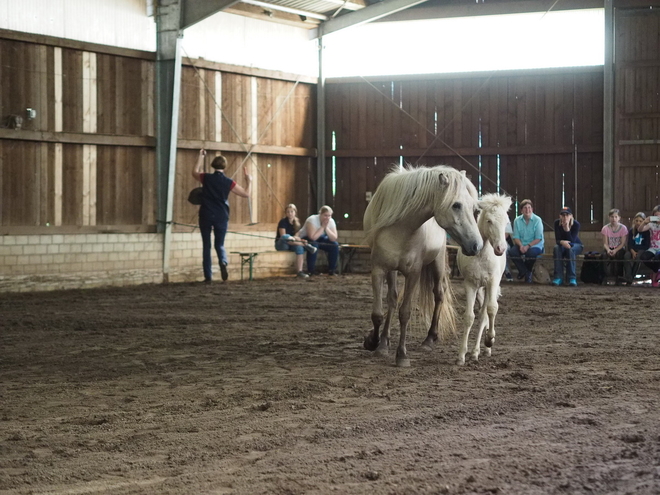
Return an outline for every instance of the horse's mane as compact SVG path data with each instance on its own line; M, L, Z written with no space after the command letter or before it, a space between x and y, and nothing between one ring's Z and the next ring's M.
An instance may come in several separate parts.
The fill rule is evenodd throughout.
M377 232L400 221L409 215L426 207L433 209L439 209L450 208L461 188L465 183L469 184L468 188L476 199L476 190L470 181L466 179L463 173L449 166L437 165L439 166L414 168L410 166L394 169L387 174L379 186L370 203L368 209L370 226L365 225L368 244ZM444 187L440 180L440 174L444 174L448 182Z

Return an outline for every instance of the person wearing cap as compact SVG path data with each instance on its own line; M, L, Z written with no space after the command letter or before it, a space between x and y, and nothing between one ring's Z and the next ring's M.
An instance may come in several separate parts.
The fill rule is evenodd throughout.
M541 218L537 215L533 213L533 206L532 201L528 199L524 199L520 204L520 211L523 213L514 219L512 239L514 243L508 250L509 257L513 261L519 272L518 279L523 279L528 283L532 283L532 270L537 257L543 253L544 247L543 223Z
M553 251L554 265L554 276L551 285L558 286L562 285L566 280L569 286L577 286L576 267L576 257L583 252L583 245L579 237L580 223L574 219L572 211L569 207L564 206L560 211L559 218L554 221L554 228L556 244ZM565 268L565 277L564 274L564 266Z

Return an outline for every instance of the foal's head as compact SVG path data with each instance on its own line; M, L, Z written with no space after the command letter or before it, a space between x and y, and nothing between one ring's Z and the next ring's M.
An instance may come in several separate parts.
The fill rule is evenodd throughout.
M512 201L510 197L497 194L485 194L479 203L481 210L478 219L478 227L484 242L490 242L496 255L500 256L506 252L507 244L505 234L505 228L508 221L509 221L507 213L511 206Z

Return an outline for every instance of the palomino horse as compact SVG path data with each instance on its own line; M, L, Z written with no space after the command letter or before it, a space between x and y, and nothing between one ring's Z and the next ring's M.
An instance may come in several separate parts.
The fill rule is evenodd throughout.
M420 308L426 319L430 319L430 328L424 345L429 348L438 339L438 318L443 317L441 332L453 331L453 300L450 291L444 295L449 285L445 264L446 230L461 246L466 255L473 256L482 248L483 242L476 223L477 207L477 191L464 173L447 166L393 170L383 179L365 212L364 221L368 244L371 248L373 302L372 316L373 330L365 339L364 347L386 356L389 348L391 320L397 304L398 297L396 281L397 269L405 276L405 289L399 312L400 338L396 356L396 365L402 367L410 366L405 344L413 297L420 286ZM384 279L388 284L387 304L388 308L385 324L379 337L379 330L383 320L382 293Z
M489 327L485 341L487 357L491 355L491 349L495 339L495 319L498 309L499 286L505 268L507 244L505 236L505 229L508 219L507 213L512 203L511 197L495 194L486 194L479 203L481 210L478 219L478 226L484 241L483 249L475 256L468 257L459 252L457 260L460 271L464 278L464 283L466 299L463 334L459 349L457 364L464 365L468 344L469 333L475 319L474 313L475 299L479 299L480 307L478 323L479 329L472 355L472 360L477 361L480 353L480 343L482 334L485 327Z

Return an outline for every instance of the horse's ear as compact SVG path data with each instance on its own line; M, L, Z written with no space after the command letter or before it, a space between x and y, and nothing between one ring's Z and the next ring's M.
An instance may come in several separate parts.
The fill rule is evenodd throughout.
M461 174L465 177L466 177L466 170L460 170Z
M439 176L439 180L441 185L445 186L449 184L449 179L445 173L444 172L440 172Z

